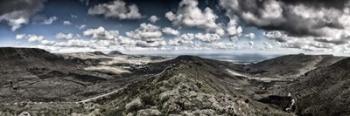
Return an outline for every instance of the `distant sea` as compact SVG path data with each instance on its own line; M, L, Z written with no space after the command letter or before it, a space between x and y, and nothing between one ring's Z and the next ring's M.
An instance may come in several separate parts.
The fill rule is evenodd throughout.
M235 63L244 64L255 63L280 56L282 55L271 55L253 54L184 54L187 55L191 55L198 56L204 58L219 60L223 61L227 61ZM161 56L167 58L174 58L180 55L178 54L158 54L156 55L152 54L155 56Z

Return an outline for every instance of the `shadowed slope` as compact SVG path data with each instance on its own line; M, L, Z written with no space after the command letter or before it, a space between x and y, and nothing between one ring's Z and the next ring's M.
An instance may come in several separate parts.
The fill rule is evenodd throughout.
M350 69L350 59L347 58L327 67L323 67L309 72L303 76L296 82L287 87L285 91L290 91L296 99L297 109L297 113L301 115L327 116L333 116L338 115L336 116L350 115Z

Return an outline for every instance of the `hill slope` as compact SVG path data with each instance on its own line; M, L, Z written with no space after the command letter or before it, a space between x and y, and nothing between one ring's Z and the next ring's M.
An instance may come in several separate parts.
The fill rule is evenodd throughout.
M350 69L350 58L347 58L327 67L320 68L309 72L303 76L296 82L288 86L285 91L291 92L296 99L297 111L298 114L302 115L333 116L350 115Z
M150 63L145 66L147 72L155 72L145 74L140 80L131 82L126 86L115 91L78 102L57 102L53 104L47 103L40 105L36 103L27 104L25 108L20 105L9 104L1 106L7 111L5 113L13 114L15 112L19 113L25 111L33 115L47 114L60 115L70 115L74 113L84 115L95 115L95 114L111 116L120 115L140 115L144 116L165 115L237 115L241 116L268 115L279 115L284 116L293 114L285 112L277 107L273 107L269 105L259 102L249 97L249 93L254 93L255 87L253 85L258 83L247 78L230 74L226 69L233 70L240 66L226 62L204 59L198 57L188 56L181 56L169 61L154 63ZM49 108L41 108L44 106ZM33 112L34 108L37 112Z
M241 116L268 115L295 115L286 111L295 112L299 115L313 115L317 116L340 115L349 115L350 78L350 58L338 57L326 55L314 56L301 54L284 56L253 64L234 64L229 62L206 59L194 56L180 56L174 59L168 60L143 56L131 56L124 54L110 55L99 52L66 54L53 54L43 50L31 48L0 48L0 115L18 115L22 113L29 113L33 115L105 115L109 116L120 115L140 115L144 116L165 115L237 115ZM118 69L124 70L128 73L110 73Z
M275 58L267 60L254 64L249 65L244 69L247 71L251 74L253 74L257 76L266 77L291 78L295 78L300 76L306 73L307 72L320 67L325 67L343 59L345 58L343 57L338 57L330 55L309 55L299 54L297 55L288 55Z
M44 50L33 48L0 48L0 102L5 103L12 102L36 101L40 102L61 101L73 101L96 95L124 85L123 79L118 79L108 74L90 71L84 69L90 61L76 58L67 58L62 56L62 55L50 53ZM115 81L122 81L120 82L113 82Z
M221 70L221 67L226 67L223 65L215 65L207 63L209 60L196 57L186 56L182 56L164 63L172 63L164 71L145 80L134 83L121 90L109 104L114 104L115 110L105 113L108 115L174 115L237 115L245 116L264 115L291 115L289 114L253 100L242 93L234 90L235 84L243 86L249 84L249 81L244 78L231 76ZM215 64L215 62L210 62Z

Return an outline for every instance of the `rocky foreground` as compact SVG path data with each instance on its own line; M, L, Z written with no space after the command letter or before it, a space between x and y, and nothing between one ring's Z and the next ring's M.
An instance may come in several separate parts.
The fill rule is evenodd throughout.
M343 116L350 115L350 74L350 62L349 58L326 55L313 56L300 54L284 56L253 64L236 64L228 62L206 59L194 56L180 56L174 59L165 59L161 57L126 55L116 51L106 54L101 52L58 54L53 54L43 50L32 48L0 48L0 116L43 116L60 116L64 115L81 116L162 116L166 115L179 116L193 116L202 115L215 116L219 115L226 116L286 116L290 115L313 116Z

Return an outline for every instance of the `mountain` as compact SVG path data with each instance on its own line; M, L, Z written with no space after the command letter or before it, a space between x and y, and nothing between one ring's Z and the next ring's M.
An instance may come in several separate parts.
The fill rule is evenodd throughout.
M56 102L73 101L90 97L116 89L134 79L126 78L134 75L122 76L124 77L118 78L123 74L113 75L96 71L92 71L85 69L93 64L90 60L68 57L58 54L53 54L41 49L31 48L0 48L0 102L12 103L17 102L31 101L36 102Z
M329 66L316 69L305 74L304 76L300 77L301 79L294 83L286 87L283 91L289 91L294 96L296 100L297 112L300 115L326 116L336 116L350 115L350 69L350 58L347 58L340 61Z
M349 78L350 58L327 55L308 55L300 54L283 56L251 64L236 64L229 62L203 58L196 56L185 55L170 59L154 56L132 55L123 54L117 55L105 54L101 52L74 53L64 54L54 54L41 49L29 48L0 48L0 115L12 116L29 114L34 115L82 115L93 116L100 115L104 116L127 115L147 116L168 115L216 115L259 116L263 115L286 116L291 115L310 116L349 115Z
M105 104L109 107L114 107L117 109L105 113L107 115L175 115L240 115L244 116L265 115L292 115L290 114L256 101L235 90L236 85L248 85L249 81L247 79L230 75L222 69L230 68L230 66L225 64L225 62L210 60L192 56L180 56L175 59L151 65L155 66L166 65L167 67L161 72L154 75L147 79L133 83L119 91L114 97L107 97L112 100L108 102L102 101L97 101L97 103Z
M109 55L126 55L122 53L123 52L117 51L112 51L107 54Z
M125 86L119 89L98 96L75 102L57 102L54 104L44 103L43 105L52 108L46 109L41 109L38 103L27 104L26 108L21 107L21 105L1 106L9 112L16 112L26 110L31 114L38 115L41 113L60 115L69 115L73 113L84 115L94 115L96 114L109 116L122 115L140 115L144 116L163 115L240 115L244 116L265 115L278 115L282 116L293 115L292 113L288 113L276 107L272 107L247 96L255 90L253 86L256 82L244 77L233 75L226 70L234 70L242 65L236 65L228 62L205 59L193 56L179 56L177 58L161 62L152 62L147 64L138 71L141 75L143 71L148 72L136 81L130 82ZM31 109L39 109L39 113L31 112ZM84 107L94 107L89 109ZM71 112L63 112L68 110Z
M55 102L64 106L62 110L67 110L73 107L77 113L92 113L85 109L78 108L75 102L82 100L84 104L91 104L98 105L98 109L103 109L100 113L107 115L132 113L141 115L150 111L163 114L184 114L188 113L197 114L204 114L206 113L214 115L218 114L229 115L235 114L240 115L277 114L284 115L288 113L259 102L250 98L247 93L254 91L251 87L251 81L245 77L235 76L226 71L238 69L242 66L227 62L205 59L193 56L180 56L174 59L160 62L150 62L143 65L139 68L135 68L134 73L140 75L125 75L121 77L108 78L88 84L76 85L70 82L71 81L82 83L70 75L57 75L51 74L55 77L37 78L42 72L35 74L31 80L23 79L20 81L14 81L4 85L17 87L14 90L2 92L2 101L8 101L12 100L20 102L28 100L34 102L27 107L34 109L41 107L35 102ZM46 55L33 55L30 59L46 59L46 56L60 57L60 60L46 60L47 64L62 62L70 63L70 58L66 56L64 57L36 49L30 52L22 52L27 55L41 52ZM40 109L44 112L50 113L55 109L59 111L58 105L50 104L46 104L54 109ZM62 64L66 66L64 70L72 71L73 67L69 67L71 64ZM7 109L14 112L24 110L19 106L14 109ZM111 91L112 87L108 88L102 86L114 86L116 90L118 86L121 90L115 91ZM133 106L134 102L138 103L140 101L144 106ZM97 77L83 76L80 78L93 79ZM18 83L29 83L33 81L38 82L28 85ZM120 88L122 85L117 83L127 83L127 86ZM84 72L79 66L73 69ZM30 60L31 64L39 61L37 60ZM15 97L19 94L23 94L25 96ZM26 96L30 92L37 96L32 95ZM112 66L116 66L119 62L115 62ZM42 65L42 67L48 67L52 65ZM10 88L2 87L3 91ZM32 92L36 89L41 93ZM176 91L182 94L177 96ZM96 99L88 96L97 96ZM96 56L105 56L102 54L98 55L94 54ZM8 77L3 80L11 80ZM15 94L12 91L20 91ZM209 100L204 103L205 98ZM93 72L85 71L88 74ZM169 104L163 107L162 104ZM28 90L24 88L34 88ZM191 98L196 96L196 100ZM78 55L82 58L83 54ZM65 112L56 112L60 114ZM8 107L5 104L4 108ZM5 64L8 62L1 62ZM109 93L106 89L110 90ZM71 54L71 57L75 56ZM13 74L8 76L14 76ZM52 92L47 91L52 90Z
M245 69L248 73L253 74L256 76L267 77L287 78L291 78L293 79L302 75L314 69L321 67L326 67L334 63L343 59L344 59L344 57L340 57L329 55L309 55L300 54L296 55L287 55L267 60L253 64L247 66Z

